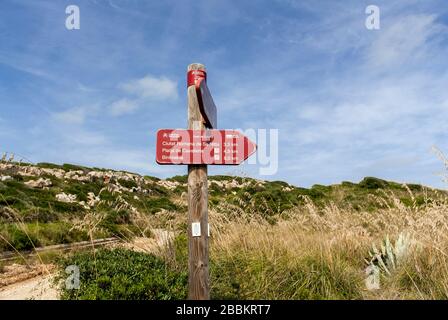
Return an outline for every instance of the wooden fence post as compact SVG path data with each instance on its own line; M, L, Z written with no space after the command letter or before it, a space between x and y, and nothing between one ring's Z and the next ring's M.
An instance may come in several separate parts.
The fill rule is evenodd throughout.
M208 229L208 196L207 173L207 165L188 165L188 213L189 211L188 224L189 260L189 275L188 298L194 300L206 300L210 299L209 262ZM195 85L190 83L188 87L188 129L199 130L205 130L204 121L201 114ZM188 71L198 70L206 72L204 65L197 63L188 65Z

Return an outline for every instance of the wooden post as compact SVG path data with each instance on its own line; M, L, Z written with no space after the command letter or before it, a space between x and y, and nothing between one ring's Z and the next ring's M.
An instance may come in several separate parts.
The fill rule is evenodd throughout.
M208 196L207 173L207 165L188 165L188 212L189 210L188 225L189 253L189 289L188 298L192 300L206 300L210 299L209 286L209 262L208 239ZM195 85L188 86L188 129L199 130L205 130L204 122L200 110L198 98ZM192 64L188 66L188 71L197 70L205 71L204 65L200 64ZM198 226L198 222L200 225L200 235L193 236L192 225Z

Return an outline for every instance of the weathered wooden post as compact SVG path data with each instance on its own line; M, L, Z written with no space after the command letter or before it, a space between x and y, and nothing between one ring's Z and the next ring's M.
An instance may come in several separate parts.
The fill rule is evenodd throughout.
M188 167L188 231L189 253L189 283L188 298L196 300L206 300L210 298L209 285L209 258L208 223L208 198L207 165L203 164L190 164ZM195 79L205 75L205 66L197 63L188 65L189 79L193 78L193 83L188 81L188 129L195 130L205 130L205 126L203 118L200 111L199 100L196 89L196 84ZM200 71L195 75L193 72Z
M203 300L210 299L209 256L208 194L207 175L207 165L237 165L241 163L256 151L257 146L244 135L235 130L217 130L217 110L206 82L206 71L204 65L195 63L188 66L187 80L188 110L188 130L172 129L161 129L157 131L156 162L162 165L188 165L188 216L189 266L189 288L188 299Z

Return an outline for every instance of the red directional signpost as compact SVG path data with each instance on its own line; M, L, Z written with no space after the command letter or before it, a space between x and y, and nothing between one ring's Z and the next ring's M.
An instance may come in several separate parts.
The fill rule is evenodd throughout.
M234 130L184 130L162 129L157 132L156 160L158 164L183 164L232 165L237 165L241 163L256 151L256 145L246 137L239 132Z
M257 146L245 136L236 130L217 130L217 110L206 82L207 75L204 66L200 64L190 64L188 68L187 80L188 104L188 129L162 129L157 132L156 163L164 165L188 165L188 200L189 216L188 220L189 256L189 299L200 300L210 299L209 286L209 268L208 263L209 259L208 246L209 229L208 220L208 198L207 165L237 165L241 163L256 151Z

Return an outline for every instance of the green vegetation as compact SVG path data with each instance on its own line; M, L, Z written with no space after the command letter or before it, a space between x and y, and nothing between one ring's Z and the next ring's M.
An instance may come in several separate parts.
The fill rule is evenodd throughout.
M2 235L20 248L27 249L35 245L63 243L86 238L70 230L74 222L82 220L90 212L94 212L102 221L96 226L102 230L96 230L93 234L105 236L130 234L130 230L140 230L133 225L131 206L149 219L154 215L163 211L186 212L186 203L178 200L187 193L187 176L176 176L168 179L168 183L175 183L174 187L168 189L158 178L146 176L140 181L120 178L112 182L126 190L119 193L107 187L102 179L78 180L58 178L46 172L39 177L51 180L51 185L46 188L32 188L24 184L28 181L40 178L18 174L18 169L8 168L2 174L9 174L13 178L0 183L0 219ZM338 185L313 185L310 189L296 187L281 181L260 181L249 178L218 175L209 177L210 208L218 208L225 204L229 204L247 212L259 215L274 224L278 215L298 207L306 205L305 199L309 199L320 208L333 204L341 208L372 212L386 206L394 206L393 201L389 201L385 196L391 193L406 206L423 206L430 197L432 202L445 193L425 189L419 185L411 184L406 187L399 184L371 177L364 178L360 183L344 182ZM60 169L67 173L73 170L82 171L84 175L92 169L81 166L68 164L58 165L47 163L41 163L36 167L48 169ZM70 203L58 201L55 195L63 193L76 196L75 202ZM89 200L89 192L99 197L101 201L89 210L84 206ZM36 238L29 239L22 234L36 229L32 225L39 225L39 232L35 231ZM13 225L19 222L25 224L25 231ZM0 251L11 247L2 242ZM85 228L84 233L91 232Z
M211 219L210 258L211 292L213 299L304 299L445 298L448 285L446 228L448 224L448 194L440 190L434 190L415 184L404 185L368 176L357 183L345 181L334 185L314 185L310 188L300 188L281 181L260 181L247 177L209 176L209 210ZM8 176L0 182L0 251L29 250L35 247L116 236L124 239L127 248L149 247L150 255L120 248L77 253L63 257L59 262L60 279L66 278L65 267L74 264L81 268L81 290L62 290L62 299L182 299L186 297L188 252L185 233L187 227L186 176L176 176L167 180L118 172L104 176L98 170L91 179L86 173L92 169L80 166L40 164L40 168L64 170L68 175L55 174L46 170L36 176L20 173L20 169L9 167L0 172L1 177ZM370 261L373 246L395 241L403 235L409 235L418 246L406 245L396 250L405 257L400 262L383 264L394 269L380 272L381 291L365 291L366 266L379 267L378 260ZM51 180L46 186L30 187L25 183L42 178ZM45 261L54 261L59 255L53 251L44 257ZM173 241L157 236L161 234L173 236ZM79 170L75 179L72 170Z
M43 162L45 163L38 163L37 166L41 168L54 169L61 169L68 172L69 171L78 171L78 170L86 172L90 171L91 169L87 167L76 165L71 164L67 164L59 165L51 163L47 163Z
M24 224L20 223L8 223L0 225L0 241L0 251L25 250L30 250L36 247L57 244L63 244L81 241L90 240L86 231L72 230L72 226L68 223L64 222L38 223L28 223ZM97 232L94 236L100 238L108 234L106 233Z
M169 268L161 258L151 255L123 249L106 250L102 249L95 252L78 253L60 261L61 271L60 276L57 280L66 280L65 268L70 265L75 265L79 267L80 275L80 290L68 290L63 285L61 299L98 300L112 299L117 300L134 300L155 299L159 300L182 299L187 298L187 274L183 272L177 272Z

